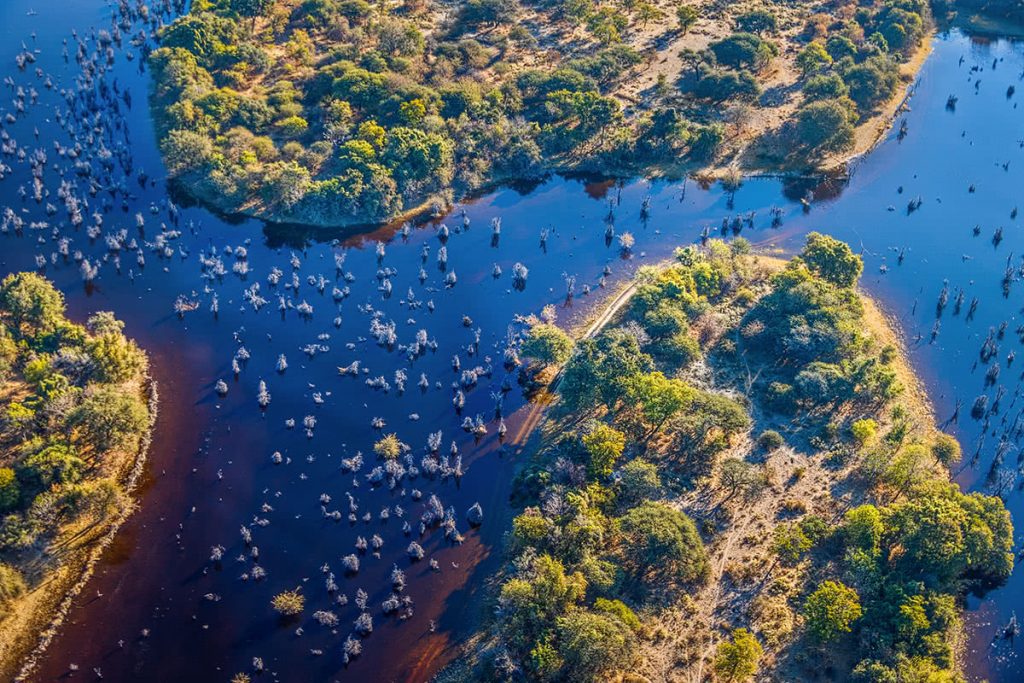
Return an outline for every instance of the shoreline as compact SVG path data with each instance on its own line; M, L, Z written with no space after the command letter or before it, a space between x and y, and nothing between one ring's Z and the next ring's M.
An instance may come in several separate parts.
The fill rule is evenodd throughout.
M868 155L880 144L914 95L919 75L931 54L939 32L933 18L930 31L908 60L899 65L900 77L908 83L882 105L875 114L855 126L855 144L852 149L837 156L827 156L816 165L802 169L794 169L781 164L771 164L762 166L727 163L727 158L698 167L688 164L654 165L643 168L599 168L600 164L574 164L556 163L546 167L538 177L544 178L550 175L590 174L604 179L657 180L671 181L686 178L706 178L714 181L721 180L730 169L738 170L742 178L819 179L849 176L849 167ZM357 219L335 223L300 220L248 207L233 211L218 205L214 198L192 193L185 178L167 177L167 181L175 182L190 200L220 215L231 218L259 220L271 225L332 230L368 231L406 222L418 222L429 220L435 206L442 202L442 217L449 214L458 205L487 194L532 179L509 177L495 177L473 189L467 189L456 197L451 187L430 195L417 204L402 210L389 218L376 222ZM743 157L758 134L739 150L729 155L733 161Z
M130 467L121 482L130 501L97 540L72 554L68 561L56 570L57 576L46 579L32 591L47 590L51 597L30 608L31 613L20 626L21 634L15 634L12 641L35 632L36 637L28 637L26 642L20 646L16 645L6 656L7 662L0 661L0 672L7 674L17 683L28 680L65 621L74 603L93 575L95 568L125 522L135 511L139 501L133 497L144 472L153 438L159 407L159 394L156 381L147 373L141 387L146 396L149 415L149 424ZM56 591L51 585L56 581Z

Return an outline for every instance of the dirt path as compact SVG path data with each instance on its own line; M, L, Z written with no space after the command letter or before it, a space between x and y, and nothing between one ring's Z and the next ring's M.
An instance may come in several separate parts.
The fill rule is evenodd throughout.
M598 335L615 317L630 300L637 290L637 284L634 278L629 284L613 297L600 313L586 328L576 340L590 339ZM520 447L524 446L530 435L540 423L546 410L551 403L543 401L537 401L531 405L529 413L510 444ZM551 395L557 395L563 376L561 368L545 390Z

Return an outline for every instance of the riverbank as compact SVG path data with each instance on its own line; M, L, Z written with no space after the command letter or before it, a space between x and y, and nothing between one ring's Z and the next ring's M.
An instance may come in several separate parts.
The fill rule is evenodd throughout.
M869 296L858 291L858 334L882 360L895 397L876 402L844 401L825 410L803 406L792 419L768 408L759 394L778 372L737 355L739 340L757 334L749 312L758 310L765 284L788 267L776 258L751 258L749 263L734 265L745 274L739 291L745 305L727 299L709 309L693 323L708 359L677 374L698 391L742 401L751 421L745 433L726 436L728 445L713 461L763 472L764 482L754 495L738 494L736 474L699 477L692 486L679 481L667 439L657 436L645 444L626 446L630 456L656 463L670 491L660 502L693 518L706 540L708 575L696 591L665 602L646 603L620 587L601 586L597 595L626 599L616 610L643 625L636 631L637 658L615 649L600 669L610 677L625 661L636 680L703 679L730 630L742 625L752 630L763 646L760 669L790 680L807 677L822 668L819 645L799 627L798 604L834 572L833 544L811 540L790 556L779 549L779 536L821 525L839 539L849 510L891 505L904 495L908 504L931 493L910 493L885 477L865 480L872 454L899 433L892 456L899 463L925 444L946 443L937 428L931 403L910 365L897 325ZM524 569L514 561L503 577L504 587L490 598L499 615L474 638L474 650L439 676L442 681L479 678L490 664L501 666L502 651L524 636L517 612L524 607L510 592ZM580 415L562 408L544 414L535 456L523 465L517 480L525 487L543 472L558 477L554 459L566 448L567 438L584 423ZM578 565L565 550L533 539L544 514L529 506L514 523L506 552L522 552L524 545L566 561L565 576L573 569L594 580L585 565ZM597 482L586 489L591 502L586 515L612 514L624 484ZM849 671L865 656L851 639L843 639L830 649L827 665ZM949 482L947 469L922 461L919 484L926 492L931 482ZM956 657L964 637L959 623L940 627ZM848 428L868 422L872 429L851 447ZM606 416L627 426L636 407L623 407ZM625 562L613 546L596 552L616 563ZM619 293L596 319L604 322L623 297ZM760 434L773 433L781 445L766 447ZM876 614L862 628L883 629ZM566 615L583 614L589 609L581 604ZM659 280L650 274L643 280L648 288ZM591 419L602 419L601 410L587 412ZM640 309L651 306L649 288ZM879 572L897 571L882 561ZM546 523L561 525L556 515ZM572 655L562 652L568 667ZM588 391L574 383L572 391ZM558 394L559 379L551 393Z
M0 640L0 679L16 681L28 681L40 659L58 633L74 602L90 579L96 566L124 523L134 511L136 502L133 498L131 504L123 507L117 517L96 536L82 536L61 548L61 565L24 596L6 608L6 616L0 622L0 631L5 637ZM119 482L129 498L134 494L144 472L159 407L159 396L156 382L147 377L140 387L140 393L148 398L149 425L135 457L127 462L127 470ZM69 531L63 530L60 536L67 536Z
M26 681L93 572L93 568L134 508L133 494L143 472L157 414L158 394L145 353L123 334L124 325L107 311L90 315L82 326L66 318L64 296L50 281L34 273L24 272L6 276L0 285L0 509L3 513L0 540L0 634L0 679Z

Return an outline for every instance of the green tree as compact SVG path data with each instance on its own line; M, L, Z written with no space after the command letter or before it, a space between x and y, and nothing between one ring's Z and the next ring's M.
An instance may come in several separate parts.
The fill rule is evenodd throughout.
M64 323L64 296L44 278L36 274L24 272L7 275L0 285L0 312L14 331L19 335L32 337L53 332Z
M680 4L676 10L676 15L680 31L685 35L689 31L699 18L698 10L689 4Z
M730 639L721 641L717 647L713 667L715 674L718 679L727 683L740 683L748 680L756 674L759 662L764 650L754 635L744 628L733 629Z
M859 549L873 557L879 554L881 538L884 531L884 525L881 512L875 505L865 504L849 510L844 514L842 528L842 532L847 546Z
M817 41L812 41L797 55L796 62L797 67L801 70L804 78L808 78L831 65L833 60L831 56L826 50L825 46Z
M126 339L121 333L107 333L90 339L86 344L86 350L93 364L98 381L108 383L120 383L139 378L146 369L147 363L145 355L133 341Z
M636 640L632 630L614 616L576 608L557 620L556 627L560 644L559 651L565 662L565 671L569 680L587 681L607 679L610 673L628 666L636 657Z
M856 114L843 100L821 100L809 102L797 111L796 130L799 143L813 153L845 151L854 145L854 124L856 120Z
M931 445L931 452L937 461L948 467L957 462L961 459L961 448L959 443L955 438L947 434L941 433L936 436Z
M675 580L686 582L704 579L709 569L708 558L702 541L691 519L681 512L663 503L646 501L626 513L619 521L620 528L626 540L627 556L626 560L632 567L634 574L642 580Z
M634 404L639 406L640 413L650 429L650 434L655 433L670 419L692 403L697 394L694 389L681 380L667 377L658 371L636 375L628 383L628 397Z
M619 480L619 488L618 501L625 506L632 506L644 500L656 497L661 489L661 483L657 466L647 461L637 458L626 463L621 469L621 476Z
M773 551L784 564L796 564L806 552L810 550L814 542L808 537L800 523L788 522L777 526L773 533Z
M739 69L747 67L757 71L763 69L778 53L778 49L772 42L765 40L754 34L739 32L711 44L710 49L714 54L719 64Z
M877 432L877 423L874 419L868 418L856 420L851 424L850 431L856 444L860 447L864 446L873 439Z
M815 232L810 232L807 237L805 246L799 255L811 270L826 280L840 287L851 287L855 285L863 270L863 263L861 257L853 253L848 245L830 236Z
M73 445L81 446L101 454L114 449L133 450L137 448L141 437L148 425L149 418L147 408L138 397L126 394L117 388L104 386L90 391L79 406L74 409L68 418L69 425L73 430Z
M275 0L230 0L230 5L231 9L239 14L252 20L252 28L255 29L255 22L257 17L265 16L275 4Z
M838 581L824 581L808 598L804 607L804 617L808 631L814 639L824 643L836 640L839 636L852 630L852 624L862 617L862 610L859 597L855 590Z
M568 335L555 325L546 323L538 323L531 326L524 338L521 349L523 356L538 361L543 366L564 364L571 357L573 348L573 341Z
M603 423L598 423L590 432L583 436L582 441L589 459L588 466L591 476L603 478L611 475L615 463L622 454L625 446L625 437L623 433Z
M756 9L741 13L736 18L736 26L738 30L751 33L760 34L766 32L774 32L777 28L777 18L775 14L770 11L763 9Z
M529 574L525 578L516 577L509 579L503 584L500 595L500 604L507 617L507 626L505 630L513 644L522 648L531 647L550 626L572 606L579 602L586 593L587 581L580 572L566 573L563 563L549 555L538 555L531 563Z

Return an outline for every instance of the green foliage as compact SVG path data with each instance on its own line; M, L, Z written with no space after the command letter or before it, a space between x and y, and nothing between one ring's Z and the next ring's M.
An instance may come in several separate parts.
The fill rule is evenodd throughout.
M737 99L743 101L752 101L760 95L761 89L755 76L745 69L740 71L722 70L713 70L704 75L697 83L693 92L698 97L716 102L720 102L730 99Z
M654 365L650 357L642 351L635 337L617 330L601 334L597 339L584 339L577 343L574 353L565 367L560 389L565 409L572 411L581 410L591 411L599 404L614 406L626 395L629 379L638 374L650 371Z
M854 124L856 120L856 113L842 100L820 100L811 102L797 110L796 129L799 142L811 153L845 151L854 145Z
M763 39L755 34L740 32L718 41L711 43L710 48L719 64L737 69L748 68L758 71L766 67L773 57L777 56L778 48L771 42Z
M879 553L881 539L884 529L884 525L881 512L874 505L866 504L847 511L843 517L842 532L847 546L858 549L875 558Z
M813 540L809 538L801 524L789 522L777 526L774 531L772 547L779 560L786 564L796 564L813 546Z
M862 63L851 66L842 72L842 76L849 89L850 98L854 101L862 112L870 111L894 95L898 84L898 66L887 56L876 56L869 58Z
M101 386L87 394L80 405L73 410L69 417L69 424L74 430L73 445L102 453L115 449L134 450L138 445L140 437L148 425L148 412L144 403L136 396L112 387Z
M603 680L609 672L625 668L635 657L636 639L631 629L614 615L577 609L557 619L556 630L560 644L560 651L565 663L564 672L569 680Z
M510 578L501 587L500 604L508 624L505 630L513 645L524 648L537 642L555 620L580 601L586 592L587 582L579 572L568 574L562 563L549 555L539 555L533 561L527 576Z
M530 327L524 338L521 349L523 356L535 360L544 366L553 364L558 365L564 364L572 356L573 344L571 338L557 326L546 323L536 323Z
M632 405L637 406L644 421L652 432L656 432L670 419L691 404L696 395L695 390L681 380L667 378L662 372L651 372L636 375L628 381L627 396Z
M718 680L728 683L738 683L749 680L757 673L759 661L763 653L763 649L755 636L746 629L738 628L732 631L730 639L721 641L717 647L713 665L713 669Z
M20 498L20 485L12 468L0 468L0 512L5 512L13 509L18 505Z
M833 60L832 56L827 51L824 45L817 41L811 41L797 56L796 61L796 65L801 71L804 77L807 78L816 74L831 65Z
M843 100L849 96L849 88L840 76L835 73L813 75L805 81L802 89L807 101L834 100Z
M785 443L784 439L780 433L774 430L765 430L758 438L758 444L764 451L774 451L782 447Z
M863 263L861 258L853 253L847 244L828 236L816 232L808 233L805 246L800 255L803 260L813 272L839 287L851 287L855 285L863 270Z
M988 584L998 584L1008 577L1013 568L1012 541L1012 526L1008 512L998 498L975 493L963 495L954 484L936 485L908 501L891 506L887 512L885 543L889 546L902 548L903 552L896 560L896 566L912 578L935 578L947 583L963 576Z
M635 576L646 583L658 581L672 581L691 582L703 579L709 571L708 558L701 539L692 521L683 513L663 503L647 501L630 510L618 521L629 548L629 557L625 558Z
M97 380L104 383L121 383L141 376L145 371L147 366L146 357L133 341L127 339L118 331L95 336L86 343L86 350L93 364Z
M937 461L948 467L959 461L962 455L960 444L955 438L947 434L941 433L936 436L931 445L931 453Z
M604 478L610 475L618 458L622 455L625 445L625 437L623 433L603 423L598 423L592 430L583 436L582 441L588 456L588 469L592 477Z
M699 18L699 14L696 8L691 5L685 4L680 4L676 10L676 15L679 28L683 34L686 34Z
M661 488L661 483L657 468L654 464L638 458L626 463L621 469L621 475L618 485L618 500L624 505L631 508L643 500L656 498Z
M838 581L824 581L808 598L804 607L804 616L808 633L817 641L825 643L833 641L852 630L852 626L863 614L858 594L855 590Z
M51 334L64 324L64 302L63 295L41 276L33 273L17 273L6 276L0 284L0 309L11 331L20 337L34 337Z
M736 26L740 31L759 34L766 32L774 32L777 28L777 18L775 14L768 10L764 9L756 9L746 11L736 16Z
M876 435L878 427L877 422L871 418L857 419L851 424L850 431L852 436L856 444L860 447L867 445Z

